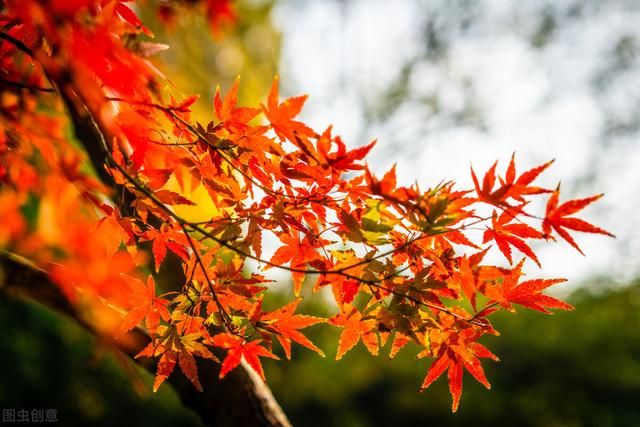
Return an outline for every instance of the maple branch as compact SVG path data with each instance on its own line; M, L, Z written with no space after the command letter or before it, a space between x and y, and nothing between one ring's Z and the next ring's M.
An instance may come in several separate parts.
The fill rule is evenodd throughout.
M213 288L211 280L199 252L194 243L184 224L180 223L180 225L187 239L196 259L196 261L204 276L213 299L220 313L226 328L230 333L243 337L242 335L237 333L232 323L230 316L222 305Z
M422 301L397 291L385 287L379 284L398 275L405 270L395 271L376 280L365 279L345 272L346 270L372 261L372 259L339 269L333 270L317 270L301 269L284 266L265 260L237 248L226 241L218 238L201 227L184 219L175 213L151 193L147 188L132 177L112 158L110 153L105 153L116 167L135 187L141 191L160 208L177 221L189 239L191 247L204 274L213 297L220 310L221 308L201 260L198 252L184 227L189 226L195 231L202 233L216 242L234 251L238 254L265 264L293 272L300 272L308 274L314 274L329 275L334 274L343 276L407 299L419 305L438 310L457 318L475 325L485 327L486 323L474 317L468 318L457 314L444 307ZM432 234L424 234L404 243L409 244ZM226 326L227 322L224 316L227 312L221 311ZM397 248L382 256L393 253L398 250ZM443 234L450 230L445 230L436 234ZM226 327L233 334L233 328ZM477 222L485 221L481 217Z
M199 378L206 379L203 383L204 392L198 392L192 385L187 378L181 375L172 375L168 380L176 391L183 404L197 413L207 425L234 425L274 427L290 427L290 423L269 389L254 371L243 362L240 368L228 373L224 379L219 379L220 365L206 358L198 361ZM135 363L153 373L155 369L153 365L133 358L152 341L148 334L139 328L135 328L117 339L101 334L67 299L50 279L45 271L26 259L4 251L0 255L0 278L0 292L7 298L17 297L37 302L47 308L70 317L90 333L112 348L130 357Z
M453 231L458 231L490 219L490 217L481 218L471 223L456 228L428 233L423 233L413 239L409 239L400 246L379 254L369 259L365 259L350 265L333 270L305 269L283 266L252 255L235 247L224 240L218 238L200 227L201 223L187 221L175 215L173 211L162 209L167 212L181 225L186 224L194 230L244 257L249 258L261 263L288 271L309 274L318 274L323 275L336 274L368 283L354 275L342 274L351 269L369 263L373 260L382 258L397 252L424 238ZM121 102L154 108L164 112L187 128L199 140L218 153L229 166L238 172L246 179L266 193L274 196L293 197L287 194L274 191L257 182L222 153L220 147L215 146L190 123L175 113L176 109L152 102L129 100L117 97L107 97L107 101ZM433 223L424 209L416 205L411 205L392 197L392 201L407 207L418 210L429 223ZM154 204L164 204L158 200L154 200ZM127 175L126 171L119 168L121 173ZM152 196L150 192L146 191L147 195ZM132 177L129 182L134 182Z
M0 31L0 39L2 39L12 44L19 50L23 52L32 57L34 57L34 52L21 41L15 38L7 33L3 31Z
M441 306L431 303L422 301L416 298L411 296L380 285L374 284L368 284L368 285L388 292L399 297L404 298L416 304L440 311L461 320L477 326L485 327L489 324L483 321L478 319L476 314L469 318L458 314L451 311L445 307Z
M17 87L19 88L32 90L37 91L45 92L49 92L51 93L56 91L54 90L56 89L37 86L14 81L5 79L0 77L0 84Z
M462 225L452 229L445 229L430 233L422 233L418 236L408 240L398 247L350 265L333 270L326 270L290 267L268 261L236 247L224 240L217 237L203 228L199 224L188 221L178 215L157 198L148 188L136 180L111 156L106 147L106 142L103 138L104 154L126 179L140 191L144 193L151 201L176 221L183 230L188 238L196 259L204 274L215 302L221 312L224 322L230 332L235 331L229 327L226 317L227 313L222 309L211 284L198 252L184 226L204 235L220 245L229 249L242 256L273 267L288 271L308 274L331 275L339 275L388 292L411 301L419 305L443 312L471 324L483 327L487 327L487 323L474 317L469 318L459 315L442 306L422 301L403 293L388 288L382 285L385 281L400 274L404 270L394 271L376 280L366 279L346 272L361 265L367 264L375 259L379 259L392 254L424 238L453 231L457 231L467 227L487 220L489 218L479 218L471 223ZM170 114L175 118L179 120L197 137L211 147L217 149L186 121L177 115L169 108L156 104L144 102L144 105L158 108ZM230 160L223 156L226 162L245 176L245 173L232 164ZM126 101L118 98L109 98L115 101Z
M190 123L175 113L175 108L169 107L159 104L153 102L129 100L117 97L106 97L105 99L109 101L122 102L135 105L139 105L157 109L171 116L174 122L179 122L200 141L217 152L220 157L234 170L241 174L247 180L267 194L277 197L292 199L296 201L314 201L309 197L298 198L288 194L275 191L260 183L231 161L225 154L222 148L214 145L195 127ZM161 144L164 145L177 145L175 144ZM317 200L317 202L322 202L322 200Z
M295 273L326 275L339 275L370 286L374 286L410 300L418 304L442 311L453 316L477 325L486 326L485 322L479 321L474 317L466 318L437 305L423 302L402 293L389 289L379 284L398 275L402 271L395 271L379 279L373 280L368 280L346 272L349 270L395 253L422 239L436 235L464 229L472 225L485 221L490 218L479 218L475 221L450 229L445 229L430 233L422 233L418 236L405 242L399 246L371 257L337 269L326 270L290 267L268 261L236 247L225 240L219 238L201 227L201 223L187 221L176 214L159 200L147 189L127 173L115 160L111 159L113 163L126 178L138 189L144 193L160 208L177 221L183 230L186 226L242 256L272 267ZM147 101L138 101L108 96L107 101L122 102L154 108L164 112L180 123L199 140L218 153L229 166L238 172L246 179L266 193L274 196L291 197L290 195L273 191L259 183L231 161L218 147L214 145L190 123L176 113L174 108ZM410 205L394 197L392 202L417 210L423 215L428 222L433 223L424 209L417 205ZM197 260L201 266L200 257L192 243L192 249L196 252ZM211 288L212 293L218 306L217 299ZM210 289L212 284L208 283Z
M452 312L446 308L433 304L424 302L402 293L385 287L379 284L398 275L406 269L392 272L379 279L371 280L347 273L346 270L368 263L377 258L391 254L400 249L396 248L371 259L361 261L349 266L334 270L303 269L285 266L265 260L242 250L215 236L195 223L186 220L174 212L162 202L155 197L151 191L128 174L126 170L114 160L110 153L105 151L106 155L117 169L122 173L129 182L142 192L161 209L176 221L181 227L189 238L192 249L196 254L197 260L204 273L205 269L197 251L184 227L189 226L195 231L203 234L217 243L243 256L268 265L274 267L293 272L299 272L307 274L338 275L355 280L366 285L373 286L412 301L417 304L441 311L452 316L479 326L487 326L485 322L479 320L475 317L467 318ZM466 227L469 225L462 225L454 229L447 229L431 234L424 233L419 236L404 243L401 248L423 238L458 230ZM205 275L213 297L217 300L205 271ZM487 218L480 218L473 223L484 222ZM232 334L234 329L227 328Z
M100 135L103 146L103 154L134 187L143 193L156 205L176 221L184 231L194 252L197 261L204 274L215 302L221 312L225 325L230 332L236 334L227 319L228 314L224 311L217 298L199 254L185 227L189 225L193 230L203 234L217 243L243 256L274 267L293 272L301 272L306 274L339 275L352 279L364 284L378 288L407 299L419 305L438 310L457 318L475 325L484 327L488 325L483 320L478 320L475 316L468 318L457 314L444 307L421 301L408 295L385 287L379 284L400 274L403 270L393 272L379 279L374 280L364 279L358 276L346 273L346 270L368 263L375 259L394 253L398 248L394 249L368 260L364 260L349 266L334 270L301 269L280 265L260 258L242 250L215 236L199 225L186 220L174 212L162 202L145 186L133 178L112 156L108 151L103 135ZM416 241L429 236L445 233L461 229L467 226L462 225L455 229L447 229L431 234L424 233L419 236L404 243L401 247L407 246ZM479 218L475 223L485 221L487 218Z
M161 105L153 104L152 106L159 108L171 115L171 117L178 121L183 125L201 141L211 148L215 150L222 159L231 167L243 176L243 177L266 193L273 196L287 198L295 198L285 193L280 193L265 186L258 182L236 165L217 147L204 137L195 127L171 110L163 109Z

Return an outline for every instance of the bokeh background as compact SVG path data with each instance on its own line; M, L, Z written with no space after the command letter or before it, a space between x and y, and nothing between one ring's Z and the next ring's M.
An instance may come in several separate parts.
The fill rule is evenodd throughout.
M541 181L551 188L561 181L565 198L581 197L605 191L605 199L585 212L587 219L617 234L617 239L579 236L586 258L561 243L538 249L543 267L536 275L567 277L571 281L559 292L578 308L552 317L522 310L516 315L505 313L496 316L495 327L503 334L484 341L502 360L485 368L493 390L487 391L467 376L459 412L453 415L444 378L422 394L417 392L429 362L414 360L414 349L403 350L395 361L371 357L360 344L340 362L333 362L339 331L329 326L314 326L309 336L327 352L327 360L303 348L294 348L292 362L266 363L266 375L276 397L296 426L459 426L640 426L640 245L640 26L640 2L632 0L483 1L461 0L239 0L236 28L222 38L214 39L199 13L183 14L170 32L152 25L157 41L172 46L157 59L170 79L185 93L203 94L196 117L212 119L210 101L218 84L226 91L237 74L242 74L241 102L254 104L264 99L274 74L280 74L282 96L310 94L302 119L320 130L331 124L352 148L376 139L380 140L368 162L378 175L397 163L400 182L434 184L447 177L470 186L469 165L484 171L496 158L505 164L514 151L522 169L556 158L556 163ZM61 425L201 425L196 415L182 408L169 386L163 386L157 394L149 394L151 377L109 351L74 324L33 304L0 299L0 403L3 408L57 408ZM307 312L329 315L333 309L320 297L310 296L305 303ZM148 23L154 21L152 0L138 8ZM274 306L290 297L285 287L268 302Z

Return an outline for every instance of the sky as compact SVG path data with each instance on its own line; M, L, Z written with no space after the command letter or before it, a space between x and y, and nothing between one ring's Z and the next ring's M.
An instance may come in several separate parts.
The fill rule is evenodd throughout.
M640 135L638 131L640 107L640 9L638 2L612 1L495 1L279 0L271 16L283 35L280 71L283 95L310 94L302 118L316 129L323 130L330 123L352 148L378 138L378 143L368 162L378 176L397 163L399 183L407 185L417 180L423 187L454 178L463 188L471 186L470 167L485 172L497 158L504 169L514 151L520 172L554 158L556 162L541 178L539 183L552 188L560 181L565 199L606 193L604 198L581 213L583 218L616 234L617 239L581 234L576 239L588 256L584 257L565 243L543 244L537 249L543 270L529 269L529 275L569 278L569 289L593 277L605 277L622 282L640 274L640 167Z

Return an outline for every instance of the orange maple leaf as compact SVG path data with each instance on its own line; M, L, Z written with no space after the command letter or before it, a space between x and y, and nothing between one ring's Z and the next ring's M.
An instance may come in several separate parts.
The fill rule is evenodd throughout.
M173 370L176 364L178 357L177 353L169 350L163 353L158 364L156 375L154 382L153 388L154 394L158 390L162 383L169 377Z
M339 340L339 344L336 359L339 360L361 340L370 353L374 356L378 354L378 338L376 333L377 327L376 319L370 318L363 319L362 315L357 308L350 305L345 304L344 311L329 319L329 323L335 326L344 328Z
M123 319L118 333L122 334L132 329L138 325L145 319L146 328L151 332L155 332L159 324L161 318L165 321L169 321L171 316L167 308L169 301L163 298L156 297L155 292L155 282L152 276L149 275L145 284L141 281L135 278L128 276L123 276L131 289L131 298L133 308L127 313Z
M272 312L260 316L260 321L268 324L267 329L276 333L277 337L285 352L287 359L291 359L291 341L296 342L316 352L324 358L324 353L297 329L303 329L319 323L325 322L325 319L306 315L294 314L297 307L303 298L296 298L294 301Z
M279 237L284 246L278 248L271 259L269 263L280 265L290 263L291 267L297 269L303 269L308 262L321 259L321 255L315 250L315 246L309 237L304 237L301 241L299 231L292 231L292 234L283 233ZM292 274L294 285L294 292L297 297L300 293L302 284L304 280L304 273L295 270ZM270 269L270 266L265 267Z
M248 122L254 118L260 111L259 109L246 107L236 107L237 101L240 77L236 77L233 86L225 96L224 100L221 98L219 85L216 89L214 100L214 111L216 116L231 133L239 129L245 129L249 127Z
M444 334L443 342L438 347L435 361L431 364L420 390L422 391L431 385L444 371L448 369L448 379L450 392L452 396L452 412L457 411L462 391L463 367L478 381L488 389L491 387L485 375L479 358L489 358L498 362L497 357L484 346L476 341L483 333L470 328L459 331L451 331ZM429 350L418 355L418 357L422 357L431 351Z
M261 104L262 110L273 128L277 136L283 141L286 139L299 146L296 136L310 137L316 133L311 129L301 122L293 120L300 112L308 96L307 95L290 98L279 104L279 92L278 87L279 77L275 76L273 83L267 99L267 105Z
M489 248L468 257L465 255L459 258L458 263L458 272L454 273L451 278L454 282L458 283L465 296L469 299L474 309L476 308L476 290L478 287L479 278L478 278L481 268L479 265Z
M552 313L546 308L554 308L568 310L574 309L572 306L556 298L540 293L545 289L553 285L565 282L567 279L550 279L546 280L540 279L528 280L517 284L522 274L523 259L509 273L504 275L501 283L491 283L485 284L482 288L483 293L489 298L499 303L505 308L510 309L513 303L548 314Z

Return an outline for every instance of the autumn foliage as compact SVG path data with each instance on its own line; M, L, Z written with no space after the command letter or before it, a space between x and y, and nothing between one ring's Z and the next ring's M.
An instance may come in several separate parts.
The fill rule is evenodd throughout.
M390 358L412 341L421 349L416 357L430 359L422 390L446 372L455 410L460 400L464 370L489 389L480 359L498 359L479 340L486 334L497 334L490 323L493 312L523 307L547 313L552 309L572 309L569 305L542 292L564 279L527 278L523 273L523 263L541 264L530 242L563 239L582 253L571 232L611 234L574 216L601 196L561 202L560 190L537 187L536 180L552 162L518 174L514 156L505 168L494 164L484 175L471 171L475 188L458 188L453 181L431 186L398 184L394 167L380 178L367 169L365 159L375 143L351 150L330 128L318 132L296 119L307 97L280 99L277 76L264 104L250 107L238 105L239 78L227 93L215 92L208 124L191 120L190 111L198 96L181 96L147 55L154 51L149 32L125 0L5 0L0 17L0 248L34 260L88 317L98 318L108 334L121 334L135 327L146 329L153 342L137 356L158 359L154 391L178 367L199 390L206 381L196 375L199 357L221 362L221 378L238 366L242 358L264 379L261 358L290 357L293 343L324 355L303 333L306 327L325 322L340 329L336 359L340 359L360 341L374 357L390 341ZM236 18L229 1L163 2L158 15L170 26L177 8L203 7L216 33ZM273 311L263 311L262 300L272 284L263 273L270 268L288 270L296 299ZM337 314L327 319L297 313L304 287L331 290ZM178 206L195 204L189 196L202 187L209 194L205 222L182 217ZM182 281L167 286L162 276L173 258ZM503 255L503 264L494 266L485 261L490 250ZM531 200L547 199L546 212L532 212ZM275 251L263 249L263 240L276 243ZM108 317L102 307L113 308Z

